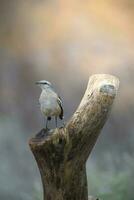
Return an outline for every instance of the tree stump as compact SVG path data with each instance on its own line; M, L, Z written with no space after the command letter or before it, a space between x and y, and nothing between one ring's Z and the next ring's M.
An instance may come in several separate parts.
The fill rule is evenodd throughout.
M99 74L97 75L93 75L89 80L86 91L82 100L79 106L76 111L73 115L68 123L62 128L57 128L53 130L48 130L42 129L35 137L30 139L29 144L38 165L42 179L44 195L44 200L88 200L87 180L86 173L86 162L99 135L101 130L105 123L117 92L119 84L118 78L107 74Z

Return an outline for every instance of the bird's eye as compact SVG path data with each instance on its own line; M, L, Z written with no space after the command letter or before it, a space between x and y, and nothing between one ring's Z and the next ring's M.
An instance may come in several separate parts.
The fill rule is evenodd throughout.
M43 84L48 84L46 82Z

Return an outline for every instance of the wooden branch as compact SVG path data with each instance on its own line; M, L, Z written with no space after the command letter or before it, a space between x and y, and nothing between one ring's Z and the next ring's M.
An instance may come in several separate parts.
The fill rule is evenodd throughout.
M104 74L100 74L91 76L84 96L78 108L70 120L64 128L55 129L48 132L44 129L33 138L30 139L29 144L37 162L41 175L43 185L44 193L44 200L88 200L87 182L86 173L86 161L90 153L105 122L107 118L118 89L119 83L118 79L113 76Z

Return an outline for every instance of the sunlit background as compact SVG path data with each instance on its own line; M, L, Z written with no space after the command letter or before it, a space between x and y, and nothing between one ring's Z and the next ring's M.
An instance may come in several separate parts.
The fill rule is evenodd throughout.
M14 0L10 1L6 0L0 0L0 200L42 200L42 189L40 175L34 159L28 145L28 139L39 131L44 125L44 121L41 115L38 105L38 98L41 90L35 85L35 81L45 79L53 83L56 90L62 98L64 103L65 119L67 121L76 109L84 93L90 75L97 73L109 73L116 76L120 79L120 90L113 107L111 115L100 136L90 158L87 163L88 184L88 188L90 195L100 196L102 200L134 200L134 92L134 0L39 0Z

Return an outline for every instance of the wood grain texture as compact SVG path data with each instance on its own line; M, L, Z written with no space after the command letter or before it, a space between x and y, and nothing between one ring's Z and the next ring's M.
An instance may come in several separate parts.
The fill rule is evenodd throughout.
M99 74L91 76L89 80L86 91L82 100L79 106L74 114L70 120L63 129L62 128L46 131L48 130L43 129L33 138L30 139L29 144L37 162L40 172L42 180L44 193L44 200L88 200L87 182L86 171L86 161L90 154L100 132L105 123L117 92L119 85L119 81L116 77L106 74Z

